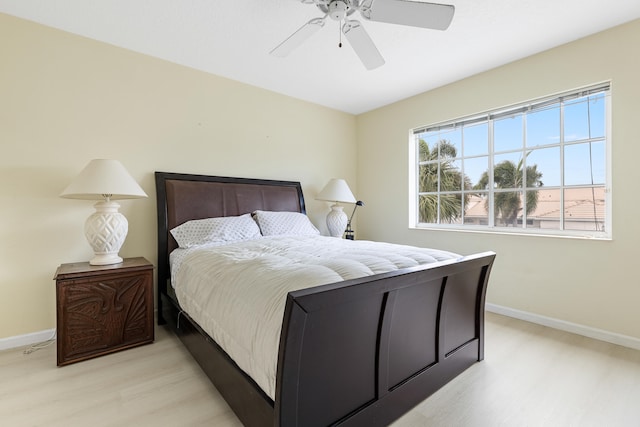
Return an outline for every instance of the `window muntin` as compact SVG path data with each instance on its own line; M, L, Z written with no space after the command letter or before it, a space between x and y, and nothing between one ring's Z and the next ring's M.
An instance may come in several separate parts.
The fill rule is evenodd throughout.
M413 141L417 153L416 184L413 195L417 199L414 225L470 229L476 228L489 230L543 234L582 235L592 237L610 237L610 225L608 184L607 141L609 85L605 84L497 111L413 130Z

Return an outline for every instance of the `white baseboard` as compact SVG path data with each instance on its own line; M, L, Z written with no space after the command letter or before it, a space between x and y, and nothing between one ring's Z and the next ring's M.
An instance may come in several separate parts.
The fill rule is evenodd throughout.
M26 346L46 341L50 339L54 336L56 329L50 329L23 335L5 338L0 339L0 351L15 348Z
M599 329L536 314L490 303L486 303L485 307L487 311L537 324L572 333L599 340L634 349L640 350L640 339ZM49 329L33 333L0 339L0 351L29 345L45 341L51 339L54 335L56 329Z
M536 314L519 310L490 303L486 303L485 307L487 311L545 326L564 331L630 348L640 350L640 339L578 324Z

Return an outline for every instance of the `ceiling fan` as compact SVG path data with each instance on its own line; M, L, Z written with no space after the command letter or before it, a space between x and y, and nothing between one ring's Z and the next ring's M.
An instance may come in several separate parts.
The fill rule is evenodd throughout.
M341 24L341 31L345 36L365 67L370 70L377 68L385 63L384 59L360 22L349 18L357 11L366 20L431 29L444 30L448 28L453 17L455 9L453 5L449 5L407 0L298 0L305 4L315 4L324 16L312 19L300 28L270 52L274 56L283 57L287 55L324 26L327 16Z

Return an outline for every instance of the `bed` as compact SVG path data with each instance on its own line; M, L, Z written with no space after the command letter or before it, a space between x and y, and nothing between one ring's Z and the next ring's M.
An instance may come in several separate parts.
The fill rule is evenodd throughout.
M257 211L306 213L300 182L265 180L156 172L158 227L158 288L157 297L158 323L168 325L177 335L245 426L379 426L388 425L475 363L484 359L484 310L486 289L495 254L488 252L296 290L286 293L278 349L274 392L267 394L180 305L171 282L170 255L178 246L170 230L191 220L237 216Z

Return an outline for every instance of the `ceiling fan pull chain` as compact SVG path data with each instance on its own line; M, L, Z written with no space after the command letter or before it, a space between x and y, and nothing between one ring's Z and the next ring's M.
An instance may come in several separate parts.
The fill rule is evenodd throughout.
M338 47L341 48L342 46L342 22L341 20L338 26L339 34L339 42Z

